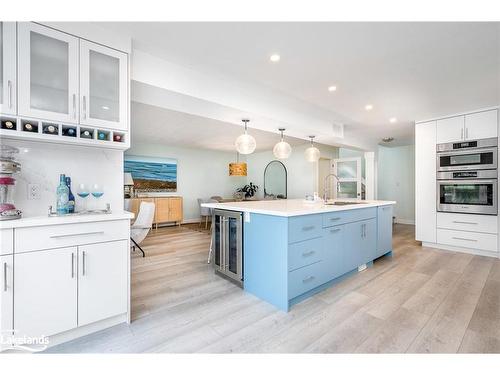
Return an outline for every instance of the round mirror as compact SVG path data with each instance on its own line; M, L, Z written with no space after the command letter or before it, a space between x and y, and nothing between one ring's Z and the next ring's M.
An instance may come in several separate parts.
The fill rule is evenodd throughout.
M264 197L268 199L287 199L287 171L285 166L281 161L274 160L269 163L266 167L264 173Z

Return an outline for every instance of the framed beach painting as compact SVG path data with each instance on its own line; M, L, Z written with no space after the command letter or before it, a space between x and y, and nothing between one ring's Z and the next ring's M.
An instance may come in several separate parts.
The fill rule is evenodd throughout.
M135 191L139 193L146 193L177 192L177 160L169 158L160 158L140 156L124 155L124 173L131 173L133 178Z

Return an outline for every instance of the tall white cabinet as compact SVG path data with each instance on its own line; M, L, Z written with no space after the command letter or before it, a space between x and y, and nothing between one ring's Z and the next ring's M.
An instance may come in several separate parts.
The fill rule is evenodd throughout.
M415 169L416 173L415 178L416 183L415 188L415 205L416 233L416 239L423 242L436 242L436 140L437 132L436 121L428 121L430 122L417 123L415 127Z
M437 175L437 157L436 150L438 144L445 143L468 141L498 137L499 120L498 115L498 108L490 108L457 115L449 116L429 121L415 123L415 193L416 239L422 241L424 245L449 250L496 257L500 257L498 238L499 229L498 215L484 215L449 212L437 212L437 203L438 195L436 179Z
M17 97L16 58L16 22L0 22L0 113L15 115L17 112Z

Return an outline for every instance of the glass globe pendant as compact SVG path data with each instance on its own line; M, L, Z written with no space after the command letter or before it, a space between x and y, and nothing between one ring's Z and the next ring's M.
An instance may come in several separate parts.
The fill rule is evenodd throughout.
M251 135L247 134L247 125L250 120L246 119L243 119L245 130L244 134L241 135L236 139L235 144L236 149L240 154L244 154L244 155L253 153L256 147L256 143L255 139Z
M314 146L314 140L315 136L309 136L309 137L311 141L311 146L305 150L305 157L308 162L316 162L318 161L320 157L320 153L319 149Z
M281 133L281 140L274 146L273 151L274 156L278 159L287 159L290 155L292 151L291 147L288 143L284 141L284 137L283 132L286 130L283 128L278 129Z

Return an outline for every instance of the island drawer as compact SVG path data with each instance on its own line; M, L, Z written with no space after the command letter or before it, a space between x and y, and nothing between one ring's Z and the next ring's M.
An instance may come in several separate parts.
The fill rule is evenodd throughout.
M297 216L289 218L289 226L288 224L289 232L289 243L293 243L310 239L321 237L322 233L322 219L321 215L315 214L317 215L309 215Z
M67 247L103 242L128 239L130 229L128 220L118 220L114 221L54 225L33 227L16 229L15 234L15 253L21 253L39 250Z
M288 254L288 270L292 271L297 269L317 262L323 259L323 253L322 238L317 238L308 240L296 243L289 245Z
M319 262L306 266L302 268L289 272L288 289L289 300L294 298L313 289L318 286L324 283L323 270L324 266L320 260Z
M375 218L377 215L377 207L371 207L367 208L352 209L344 211L331 212L323 214L323 228L334 226L342 224Z
M477 250L496 252L498 251L497 239L497 235L491 234L471 232L442 229L437 229L437 242L441 244L466 248Z
M11 229L1 229L0 232L0 255L5 255L12 254L13 252L13 230Z
M487 233L498 234L498 220L497 216L491 215L483 215L437 212L437 227L439 228L466 231Z

